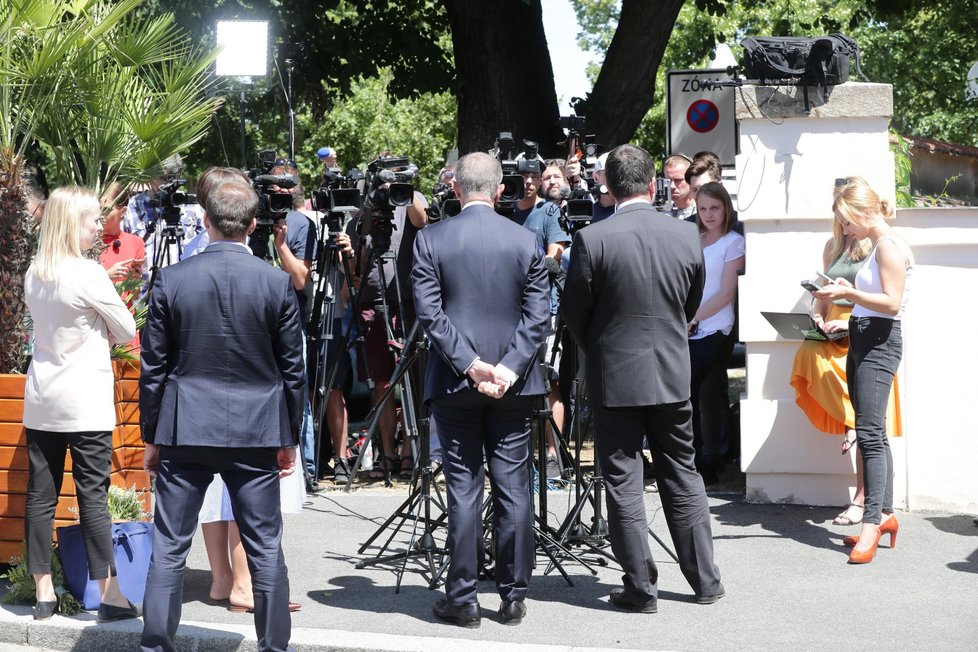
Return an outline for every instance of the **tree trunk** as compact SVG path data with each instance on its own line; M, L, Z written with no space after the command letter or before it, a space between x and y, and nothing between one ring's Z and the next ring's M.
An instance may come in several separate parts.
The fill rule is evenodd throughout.
M653 103L656 75L679 12L685 0L623 0L619 22L593 90L582 109L588 118L586 132L596 134L596 141L609 149L629 141Z
M517 151L521 151L523 138L538 142L543 153L558 154L556 143L564 138L558 124L558 114L552 67L543 26L540 0L497 0L491 3L472 0L444 0L451 27L457 76L458 142L461 153L490 150L500 131L510 131L517 140Z
M33 257L33 241L31 235L31 218L28 212L22 175L23 161L9 152L0 152L0 373L24 373L28 332L25 320L27 309L24 297L24 277Z

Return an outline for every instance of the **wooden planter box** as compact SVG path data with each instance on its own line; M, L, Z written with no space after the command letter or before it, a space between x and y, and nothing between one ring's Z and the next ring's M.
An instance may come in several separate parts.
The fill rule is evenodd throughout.
M0 374L0 564L23 554L25 501L28 483L29 468L26 444L26 432L22 424L24 387L26 379L24 375ZM138 392L139 362L114 361L113 365L116 377L115 390L117 422L113 435L111 483L124 488L134 486L139 490L149 490L149 476L142 468L143 446L139 429ZM75 489L72 478L69 452L62 490L55 516L55 528L77 523ZM143 495L143 508L149 512L150 498L148 491Z

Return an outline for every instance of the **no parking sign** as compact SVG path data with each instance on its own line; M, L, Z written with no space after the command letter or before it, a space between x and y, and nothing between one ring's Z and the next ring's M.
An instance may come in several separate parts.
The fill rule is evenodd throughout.
M672 70L667 73L667 150L669 154L682 153L692 156L696 152L707 150L716 153L724 166L733 166L736 152L736 140L734 94L734 88L717 86L716 82L725 81L731 78L724 69L709 70Z

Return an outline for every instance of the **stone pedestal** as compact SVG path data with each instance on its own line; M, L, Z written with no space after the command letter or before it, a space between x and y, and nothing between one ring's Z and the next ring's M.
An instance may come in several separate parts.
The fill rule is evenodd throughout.
M741 405L742 466L747 476L747 498L752 501L834 505L847 504L855 481L853 458L840 455L841 437L817 432L794 402L794 391L788 380L798 341L781 339L759 312L808 312L812 298L798 283L821 272L824 243L831 237L832 195L835 178L856 175L864 177L882 196L894 197L893 159L888 146L888 127L892 109L892 88L883 84L848 83L832 88L823 100L812 87L808 92L810 107L806 113L803 88L747 85L737 90L736 105L740 153L737 158L737 209L744 226L747 246L745 275L740 279L739 300L740 336L747 346L747 386ZM895 467L895 503L904 506L907 496L905 438L892 439Z

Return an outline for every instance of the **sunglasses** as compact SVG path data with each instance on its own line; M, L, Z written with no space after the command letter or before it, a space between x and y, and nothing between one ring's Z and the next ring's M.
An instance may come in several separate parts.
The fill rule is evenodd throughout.
M294 161L290 159L284 158L277 158L274 162L274 166L286 166L295 168L297 167Z
M851 182L849 178L836 178L834 182L834 187L839 188L847 185Z

